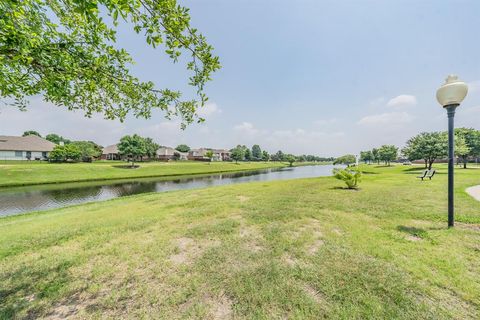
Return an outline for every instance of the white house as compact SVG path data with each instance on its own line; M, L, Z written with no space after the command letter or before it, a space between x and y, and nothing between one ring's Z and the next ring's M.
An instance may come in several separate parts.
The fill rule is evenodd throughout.
M0 160L46 160L49 154L54 148L56 144L35 135L31 135L23 137L11 136L0 136Z

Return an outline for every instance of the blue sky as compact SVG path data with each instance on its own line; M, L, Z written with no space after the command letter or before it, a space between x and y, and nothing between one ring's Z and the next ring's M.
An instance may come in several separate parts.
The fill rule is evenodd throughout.
M191 8L192 22L207 38L221 59L222 67L206 89L211 101L201 113L208 120L204 124L191 126L182 132L177 121L167 121L159 111L149 120L128 118L124 123L104 120L99 116L86 120L80 112L72 113L46 104L39 98L34 98L27 113L3 107L0 114L0 133L15 135L29 129L37 129L43 134L54 132L75 139L91 139L105 145L115 143L122 135L134 133L150 136L163 145L186 143L194 147L232 147L237 144L251 145L255 143L272 152L281 149L287 152L337 156L346 153L353 153L386 143L402 146L409 137L421 131L442 130L446 127L446 115L435 99L435 92L449 73L457 74L470 85L470 92L456 115L457 126L480 127L480 44L478 40L480 1L293 1L254 1L196 0L180 2ZM185 90L188 97L187 75L182 64L171 64L162 51L148 48L143 39L123 25L119 31L119 44L131 52L137 64L131 69L141 79L154 81L160 87Z

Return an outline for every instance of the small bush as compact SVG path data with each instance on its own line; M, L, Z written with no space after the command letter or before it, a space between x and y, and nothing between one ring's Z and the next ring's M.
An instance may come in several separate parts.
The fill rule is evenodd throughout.
M356 170L344 169L337 169L337 168L333 170L333 174L335 178L344 181L347 186L348 189L357 189L358 187L358 183L360 182L362 173L357 169Z

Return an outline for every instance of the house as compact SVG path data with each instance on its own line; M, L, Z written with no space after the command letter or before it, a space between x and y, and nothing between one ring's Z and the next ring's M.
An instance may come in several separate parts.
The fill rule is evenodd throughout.
M101 159L104 160L122 160L123 158L119 153L117 145L115 144L116 145L111 145L104 148L102 151Z
M170 147L162 147L157 150L157 159L164 161L175 160L187 160L188 154L189 153L182 152Z
M56 144L35 135L29 135L24 137L10 136L0 136L0 160L47 160L50 152L53 150Z
M230 151L229 151L225 149L214 149L204 148L201 148L197 149L193 149L189 151L188 158L190 160L202 161L206 161L210 160L205 156L208 151L212 151L213 154L212 161L229 161L230 159Z
M214 149L212 150L215 156L216 154L219 159L218 161L230 161L231 159L231 153L229 150L223 149Z

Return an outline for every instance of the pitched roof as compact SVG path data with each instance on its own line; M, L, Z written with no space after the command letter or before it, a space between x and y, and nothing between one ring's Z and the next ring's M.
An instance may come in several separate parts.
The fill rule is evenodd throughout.
M108 146L103 149L102 154L117 154L119 153L118 149L117 144L112 145Z
M48 152L52 151L56 144L35 135L29 135L24 137L10 136L4 136L0 135L0 150L5 151L27 151Z

